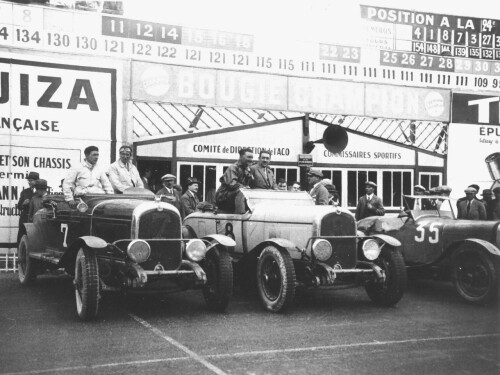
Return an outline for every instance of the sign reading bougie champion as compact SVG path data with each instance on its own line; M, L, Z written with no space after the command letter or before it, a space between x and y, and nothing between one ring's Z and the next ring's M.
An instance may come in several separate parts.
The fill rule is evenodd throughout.
M41 178L46 179L53 192L60 192L60 183L70 169L82 160L83 154L82 150L92 143L100 148L100 164L108 165L115 153L117 113L116 69L82 66L23 60L16 58L0 58L0 248L11 247L16 238L19 212L17 205L22 190L27 187L26 177L30 171L38 172Z

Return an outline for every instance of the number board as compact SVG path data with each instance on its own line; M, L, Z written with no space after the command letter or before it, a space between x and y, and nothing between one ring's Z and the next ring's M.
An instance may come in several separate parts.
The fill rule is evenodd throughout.
M393 38L397 49L412 52L445 56L455 56L475 59L500 60L500 20L456 16L396 9L369 6L361 5L361 17L368 22L383 25L395 25Z

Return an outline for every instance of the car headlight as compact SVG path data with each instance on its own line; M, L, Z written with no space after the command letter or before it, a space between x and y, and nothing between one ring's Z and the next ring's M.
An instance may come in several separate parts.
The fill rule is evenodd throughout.
M151 253L151 249L149 244L143 240L138 239L130 242L127 248L127 254L131 260L137 263L141 263L146 261L149 257Z
M187 242L186 249L186 254L189 259L195 262L199 262L200 261L205 257L206 251L206 246L202 240L198 239L192 239Z
M381 248L378 243L375 239L368 239L363 242L362 248L363 252L363 253L366 259L370 260L374 260L377 259L381 251Z
M332 253L332 246L330 242L324 239L317 239L319 240L315 240L312 246L312 251L317 259L321 261L325 261L329 259L331 257Z

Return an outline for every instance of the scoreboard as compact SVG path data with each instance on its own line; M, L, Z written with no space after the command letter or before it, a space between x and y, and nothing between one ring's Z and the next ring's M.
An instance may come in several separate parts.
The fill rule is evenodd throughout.
M365 23L365 29L378 31L378 36L365 39L365 44L376 44L381 48L380 55L380 65L407 67L463 73L474 73L500 75L500 45L500 21L492 19L465 17L361 5L361 16Z
M166 22L162 23L93 12L74 11L42 6L16 4L0 1L0 48L45 51L61 54L84 55L153 62L181 66L218 69L309 78L317 78L423 87L474 89L500 91L500 21L385 8L361 5L360 12L352 21L352 28L364 30L359 45L351 39L349 43L342 43L342 35L327 36L317 35L317 40L285 40L283 34L278 38L271 35L251 34L205 29Z

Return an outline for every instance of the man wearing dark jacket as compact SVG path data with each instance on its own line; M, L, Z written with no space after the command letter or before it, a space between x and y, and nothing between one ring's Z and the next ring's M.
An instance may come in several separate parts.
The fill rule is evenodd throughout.
M323 173L319 170L311 169L307 174L308 182L311 189L309 193L315 202L316 205L328 205L329 201L329 194L327 188L320 182L323 178Z
M356 220L360 220L367 217L374 216L384 216L385 212L382 202L381 198L380 198L374 194L374 190L377 186L374 182L370 181L365 181L365 190L366 194L359 199L356 211Z
M17 205L18 209L20 213L19 223L19 227L17 239L17 243L19 244L21 237L24 232L24 223L27 223L29 218L29 207L30 201L34 194L35 190L35 183L39 178L39 173L35 172L29 172L27 179L28 181L29 187L22 190L19 201Z
M466 199L457 203L458 212L457 219L476 220L486 220L486 210L484 204L475 198L477 191L474 187L469 187L464 190L466 194Z
M178 190L174 186L177 177L171 174L167 174L162 177L163 188L156 192L156 195L163 195L167 197L167 202L171 204L176 207L179 211L183 218L183 210L181 202L181 196Z
M184 217L196 211L199 201L198 195L197 194L200 182L194 177L190 177L187 182L188 190L182 195L181 199L182 207L183 205Z

